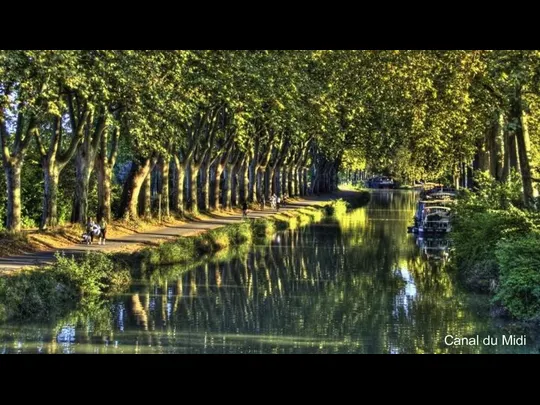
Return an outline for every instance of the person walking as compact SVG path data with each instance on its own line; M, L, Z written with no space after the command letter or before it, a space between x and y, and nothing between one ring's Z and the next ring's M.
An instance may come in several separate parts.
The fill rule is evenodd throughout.
M100 228L100 244L105 245L106 237L107 223L105 219L103 218L102 218L99 224Z
M91 217L88 217L87 220L86 229L86 233L90 238L90 243L88 244L92 244L93 242L94 233L93 231L95 224Z

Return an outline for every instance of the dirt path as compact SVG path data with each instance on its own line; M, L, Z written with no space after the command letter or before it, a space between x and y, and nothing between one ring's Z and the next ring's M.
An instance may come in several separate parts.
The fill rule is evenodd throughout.
M232 215L222 216L218 214L209 214L213 218L197 221L193 221L177 226L168 226L155 230L147 231L107 240L106 245L98 245L96 241L91 245L79 244L58 249L15 256L0 258L0 274L13 271L24 267L49 264L55 261L54 253L63 252L67 254L78 254L88 251L118 251L125 250L128 244L154 244L162 240L173 239L179 236L190 236L223 226L242 221L241 215ZM316 204L333 200L337 198L350 198L355 196L356 192L348 190L326 195L309 197L295 201L280 209L280 213L298 209ZM250 211L247 217L254 218L268 217L276 213L267 207L264 211Z

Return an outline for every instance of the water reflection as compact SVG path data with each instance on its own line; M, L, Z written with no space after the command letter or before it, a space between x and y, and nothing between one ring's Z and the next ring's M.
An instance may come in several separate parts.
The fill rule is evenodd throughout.
M426 249L446 243L439 241L419 241L406 232L414 211L416 196L413 192L373 191L370 204L341 217L277 234L267 247L256 247L208 262L196 269L187 272L184 267L163 267L155 279L135 282L129 294L117 297L114 301L97 305L90 311L76 312L52 325L5 325L0 328L0 352L91 353L462 353L534 351L536 347L533 339L528 339L526 348L498 347L449 347L444 344L445 335L470 336L501 332L488 317L487 298L470 296L460 292L444 267L444 260L427 260Z

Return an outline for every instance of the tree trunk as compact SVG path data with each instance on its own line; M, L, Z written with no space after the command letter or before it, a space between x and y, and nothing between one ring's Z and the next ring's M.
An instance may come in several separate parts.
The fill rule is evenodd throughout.
M489 145L490 134L491 128L486 133L482 141L478 145L478 170L483 171L481 172L489 171L490 165L490 157L488 145Z
M288 195L288 174L289 172L286 166L282 168L281 179L281 189L284 194L287 193Z
M491 174L496 180L501 181L503 177L504 159L504 117L501 111L497 115L497 119L493 127L491 142L490 155L490 170Z
M502 174L502 181L507 181L509 176L510 170L510 155L509 138L509 134L507 130L504 130L504 136L503 140L504 146L504 162Z
M528 126L528 114L523 108L521 99L519 98L515 106L516 112L516 116L519 117L519 124L517 128L516 134L518 146L519 163L520 165L523 184L523 199L526 207L531 207L534 203L535 191L532 182L532 176L530 164L531 157L530 140Z
M150 169L143 182L144 186L143 201L143 214L145 219L150 219L152 216L152 169Z
M211 182L210 181L211 167L210 162L209 162L205 164L205 168L203 172L202 173L202 179L203 201L203 209L209 211L210 211L211 208L210 203L210 186Z
M294 180L294 193L296 196L300 196L301 195L300 180L301 168L297 167L296 166L293 172Z
M221 190L220 183L221 185L221 176L225 167L222 164L218 163L215 168L215 180L213 184L212 207L216 210L220 208L220 201L222 201Z
M161 157L159 166L160 170L160 176L161 180L159 184L159 188L158 192L161 196L161 204L162 214L165 218L170 216L169 188L169 180L170 160L165 158Z
M133 162L131 170L124 187L122 210L123 216L126 219L138 219L138 201L140 192L144 182L151 169L152 163L152 159L146 159L142 165Z
M306 169L300 166L297 170L297 176L298 182L297 186L298 190L298 195L303 198L306 194L305 173Z
M509 165L510 171L514 170L520 172L521 170L519 162L518 149L518 143L516 134L513 130L512 132L510 132L508 137L509 151Z
M52 163L53 164L47 164L44 170L44 189L43 208L40 229L43 230L47 229L48 227L52 228L56 227L58 223L57 204L59 173L59 169L56 164Z
M458 190L460 187L460 174L459 165L458 163L455 167L454 165L453 174L453 185L456 190Z
M268 167L266 167L263 173L264 179L264 186L265 200L269 200L272 193L271 190L270 179L271 169L268 165Z
M233 175L233 165L229 163L226 167L225 184L225 190L226 192L224 194L223 205L226 210L231 210L232 208L232 198L233 180L234 176Z
M111 211L111 186L114 167L118 150L119 128L114 127L112 134L110 150L108 144L109 139L107 130L103 132L100 139L100 149L96 161L98 196L97 218L99 222L105 217L106 222L110 222L112 218Z
M232 169L232 198L231 205L234 206L239 206L240 204L240 175L241 165L237 164Z
M293 179L294 178L293 173L294 169L289 169L287 175L287 192L290 198L294 196L294 192Z
M84 132L84 140L77 146L75 166L76 170L76 179L77 179L71 217L71 222L84 224L87 218L88 212L88 198L90 178L94 165L99 146L103 146L101 139L104 135L106 123L105 110L101 107L99 116L94 124L93 115L91 112L86 118L86 128ZM71 110L72 118L73 122L72 126L75 127L75 118L77 114ZM84 120L79 123L82 132Z
M189 189L190 193L190 201L189 208L190 212L196 215L199 213L198 200L198 195L197 180L200 168L200 166L191 164L190 167L190 185Z
M6 179L7 205L6 219L5 223L8 230L17 232L21 230L21 176L23 163L25 154L35 133L36 125L35 117L30 116L27 125L25 125L26 120L23 112L19 111L16 123L12 122L8 127L5 115L4 104L0 109L0 159L2 162ZM6 99L9 91L2 85ZM9 140L13 134L14 142L10 145ZM14 133L10 135L10 129L14 130ZM26 126L26 130L22 129Z
M88 213L88 193L93 159L92 161L85 157L80 145L76 155L75 164L76 173L75 194L72 208L71 221L73 223L78 223L83 224L86 222Z
M98 191L98 201L97 220L100 221L104 218L107 222L111 222L111 191L112 169L108 163L99 161L96 168L97 169Z
M297 190L298 188L296 183L297 179L296 172L297 168L295 167L293 167L290 172L290 195L293 196L297 196Z
M249 168L247 163L245 162L241 167L239 174L240 199L239 203L247 202L249 199Z
M22 159L4 165L4 169L6 178L7 194L7 206L6 229L17 232L21 230L21 183Z
M247 182L248 190L248 198L250 202L253 202L258 201L257 198L258 188L257 190L258 182L258 174L259 168L252 162L248 167L249 181Z
M257 176L255 177L256 183L256 199L253 201L261 202L263 197L264 197L263 183L263 179L264 173L261 168L257 168L255 175Z
M172 207L177 215L183 215L184 211L184 193L185 171L182 165L178 156L174 156L174 172L173 191L172 195L173 197Z
M308 169L304 167L302 170L302 176L304 180L304 183L302 187L302 195L305 196L307 195L307 175Z
M277 182L277 178L276 171L277 173L277 168L273 167L275 168L270 168L269 173L269 179L270 189L270 193L273 194L279 195L279 193L276 182Z
M467 166L467 186L469 189L473 187L473 172L472 163L468 165Z

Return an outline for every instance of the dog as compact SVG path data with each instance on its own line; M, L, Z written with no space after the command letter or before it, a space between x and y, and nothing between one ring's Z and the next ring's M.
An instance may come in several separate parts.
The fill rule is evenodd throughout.
M83 233L82 236L82 243L85 244L91 244L91 236L89 234L85 233Z

